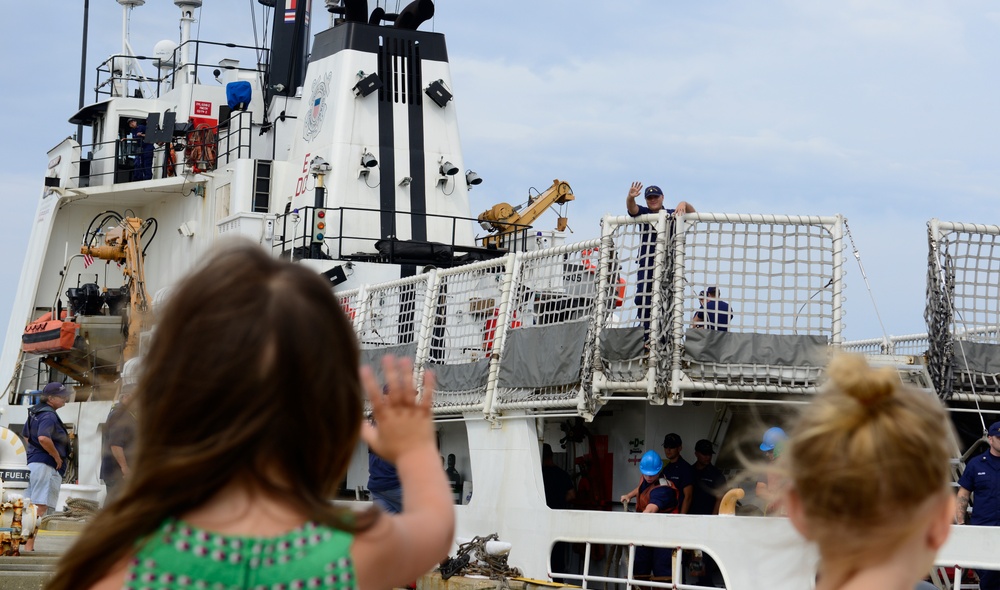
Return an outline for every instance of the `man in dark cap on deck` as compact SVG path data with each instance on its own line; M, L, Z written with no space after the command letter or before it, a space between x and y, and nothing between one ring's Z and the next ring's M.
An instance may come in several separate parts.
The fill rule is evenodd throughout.
M648 340L652 302L655 250L657 232L652 225L644 223L641 234L641 243L638 255L638 270L636 278L636 293L634 301L638 310L638 316L644 327L644 338ZM642 183L637 181L632 183L626 199L627 211L631 217L657 213L663 209L664 194L660 187L653 185L646 187L644 192ZM674 209L666 209L667 215L674 216L694 212L694 207L686 201L680 201ZM668 251L663 278L664 282L669 285L672 277L672 256ZM642 193L644 197L646 206L636 204L636 199ZM669 235L673 235L672 224Z
M663 469L663 476L670 480L681 494L680 514L688 514L693 496L694 473L690 464L681 456L682 444L681 437L675 433L670 433L665 436L663 444L664 452L667 461Z
M27 461L30 474L26 495L36 507L39 522L50 506L54 510L57 503L63 476L66 470L70 447L70 439L68 431L56 411L66 405L71 392L62 383L51 382L38 392L41 401L29 409L23 432L24 438L28 441L27 450ZM34 535L25 544L25 551L34 551Z

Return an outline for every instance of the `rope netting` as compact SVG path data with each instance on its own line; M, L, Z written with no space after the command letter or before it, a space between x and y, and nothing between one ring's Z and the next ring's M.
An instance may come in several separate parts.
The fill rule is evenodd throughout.
M1000 393L1000 227L976 224L954 223L931 220L928 224L928 266L925 317L928 328L928 369L935 387L943 398L957 393Z

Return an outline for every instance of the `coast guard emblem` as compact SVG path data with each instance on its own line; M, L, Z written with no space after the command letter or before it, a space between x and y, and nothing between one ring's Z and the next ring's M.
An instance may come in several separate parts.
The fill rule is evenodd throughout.
M303 138L306 141L310 141L316 137L321 129L323 120L327 109L326 99L329 93L330 84L332 73L327 73L322 79L318 78L312 82L311 96L307 105Z

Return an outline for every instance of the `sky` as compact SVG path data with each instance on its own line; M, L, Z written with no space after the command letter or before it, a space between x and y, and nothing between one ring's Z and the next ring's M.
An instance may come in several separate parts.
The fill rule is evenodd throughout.
M623 215L628 185L634 180L663 187L667 202L687 200L704 212L845 216L871 287L870 294L848 242L846 339L882 336L879 318L890 336L923 332L927 249L926 226L928 219L999 224L1000 4L983 0L948 2L916 0L717 1L637 0L629 2L440 0L435 18L421 27L446 34L465 162L485 179L470 194L473 216L498 202L523 203L531 186L543 191L555 177L570 182L577 200L569 205L570 242L598 236L601 215ZM9 224L1 237L5 254L0 263L0 329L5 329L47 163L46 152L76 130L67 121L78 107L83 2L40 0L7 4L0 41L0 105L6 132L0 147L0 195ZM254 12L261 18L257 0L205 0L193 32L202 39L254 45ZM96 65L121 49L122 9L114 0L91 0L86 101L92 102ZM178 39L178 9L168 0L149 0L131 13L131 42L136 53L148 56L159 39ZM313 34L327 19L314 0ZM552 214L536 226L555 225Z

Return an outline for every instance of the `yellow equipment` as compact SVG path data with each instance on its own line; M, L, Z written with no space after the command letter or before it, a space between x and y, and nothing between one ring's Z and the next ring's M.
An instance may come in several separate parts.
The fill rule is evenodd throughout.
M515 207L507 203L499 203L479 215L478 220L483 227L492 234L483 238L481 242L484 247L503 247L507 239L526 229L549 208L558 204L564 204L575 199L570 186L567 182L555 179L550 187L545 191L534 197L529 197L527 205L523 207ZM556 230L562 231L566 230L568 218L560 216L557 221Z
M141 232L144 220L132 217L125 217L118 226L108 231L105 235L103 245L82 245L81 253L99 259L118 263L121 267L130 298L128 329L123 352L123 360L129 360L138 354L140 334L142 330L146 314L149 310L149 297L146 289L144 273L144 261L141 242Z

